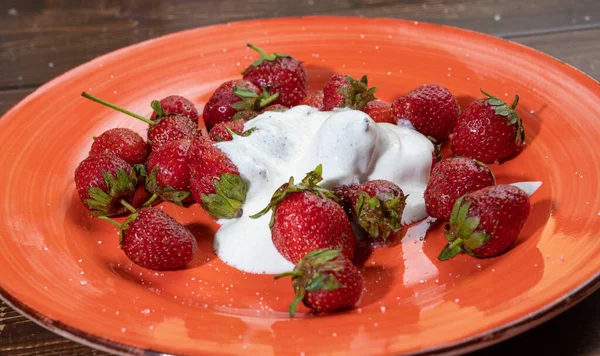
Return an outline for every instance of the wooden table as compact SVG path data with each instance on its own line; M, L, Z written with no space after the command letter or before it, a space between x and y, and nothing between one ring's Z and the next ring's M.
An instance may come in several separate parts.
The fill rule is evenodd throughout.
M315 15L334 15L401 18L450 25L488 33L527 45L552 55L580 69L596 79L600 79L600 0L406 0L402 1L370 0L334 0L330 1L310 0L217 0L213 1L119 0L76 1L72 0L2 0L0 4L0 114L50 79L101 54L154 37L180 30L224 22L255 18ZM481 355L532 354L555 355L600 355L600 292L596 292L580 304L552 320L526 333L474 354ZM0 355L55 355L76 354L87 355L104 354L60 337L36 325L0 302Z

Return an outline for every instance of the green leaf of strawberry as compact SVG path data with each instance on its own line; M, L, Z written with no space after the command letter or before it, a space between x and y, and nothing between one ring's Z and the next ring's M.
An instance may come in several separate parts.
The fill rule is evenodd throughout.
M243 212L241 208L246 199L247 191L247 186L245 182L239 175L227 173L222 173L219 180L214 180L213 184L216 192L215 194L202 194L202 200L203 206L208 213L216 218L229 219L240 217Z

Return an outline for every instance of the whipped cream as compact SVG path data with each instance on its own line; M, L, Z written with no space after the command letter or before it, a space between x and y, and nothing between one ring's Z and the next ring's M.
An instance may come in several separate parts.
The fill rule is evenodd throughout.
M247 198L240 218L229 220L219 220L220 228L215 236L214 247L217 254L225 263L246 272L275 274L293 269L293 265L279 254L272 242L269 224L271 212L255 220L248 218L267 206L274 191L293 176L297 183L318 165L323 164L323 187L330 188L340 185L358 183L376 179L385 179L398 185L408 197L402 220L402 224L409 224L427 217L423 196L429 177L434 147L426 137L411 128L384 123L378 124L363 112L354 110L341 110L323 112L308 106L298 106L284 112L267 112L246 123L245 130L256 129L249 137L235 136L233 140L216 144L218 148L228 155L248 184Z

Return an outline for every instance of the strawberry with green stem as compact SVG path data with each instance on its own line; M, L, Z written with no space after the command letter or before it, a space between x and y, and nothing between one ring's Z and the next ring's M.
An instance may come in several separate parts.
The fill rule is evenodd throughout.
M247 184L241 177L237 168L226 154L216 147L210 139L205 137L200 137L191 143L189 155L190 188L195 201L201 204L204 209L211 215L217 218L230 219L239 217L243 214L242 207L246 199L247 189Z
M179 139L187 139L191 140L198 136L198 128L197 124L187 117L180 114L160 116L154 121L108 102L85 92L80 95L86 98L103 105L118 111L149 124L148 133L148 142L151 146L151 150L156 150L166 143L172 141Z
M357 110L361 110L365 108L369 102L375 100L374 93L379 89L376 87L368 88L368 80L365 74L359 81L348 75L343 75L335 74L325 85L323 91L323 106L321 110L328 111L338 108L349 108Z
M447 260L463 252L476 257L484 258L496 256L508 250L517 238L529 215L531 206L528 195L522 190L512 185L493 185L467 194L456 201L449 222L445 227L445 236L449 243L442 251L438 257L439 260Z
M269 203L264 209L249 218L258 218L272 211L271 219L269 224L273 243L275 247L283 257L295 264L308 253L316 249L334 249L340 247L343 255L350 259L354 257L356 246L356 239L352 231L349 220L343 209L337 202L338 198L330 191L318 185L322 179L322 166L318 165L314 171L308 172L305 178L300 182L295 184L293 177L275 191Z
M169 142L150 154L145 166L141 165L136 166L142 176L146 177L145 184L146 189L150 192L164 200L171 201L178 205L182 205L190 196L189 151L191 145L191 141L186 139L182 139Z
M474 102L462 112L457 121L452 138L452 149L454 154L472 158L485 163L497 163L508 158L516 153L524 143L525 137L523 122L515 110L519 101L519 96L515 95L513 102L510 106L500 99L482 90L486 98L480 99Z
M91 156L80 162L75 171L74 176L75 184L80 198L91 213L97 216L110 216L122 214L128 210L132 211L136 210L131 205L138 182L136 173L132 166L122 159L114 155L104 153Z
M192 260L197 251L197 245L194 235L186 228L162 210L148 206L148 201L142 209L136 210L121 224L107 217L102 216L101 219L109 222L120 229L120 247L131 261L145 268L162 271L182 268Z
M257 111L270 104L277 98L276 94L271 95L267 92L263 93L259 87L246 80L231 80L223 83L218 87L209 99L204 108L202 115L207 128L210 131L215 126L223 122L236 121L246 121L253 118L257 115Z
M151 106L154 110L150 120L155 121L158 117L178 114L186 116L197 124L199 119L198 112L194 104L188 99L182 96L176 95L171 95L159 100L154 100L151 102Z
M291 56L286 54L276 53L268 54L258 47L248 43L248 47L259 53L261 56L242 72L243 78L251 82L255 85L261 88L270 88L271 92L280 94L274 104L281 104L287 107L292 107L300 104L307 95L308 89L308 76L303 63Z
M309 253L297 263L293 271L287 272L277 275L275 279L291 276L295 296L289 307L289 315L293 318L300 302L316 313L329 313L352 307L357 303L362 294L363 280L357 269L348 258L343 255L340 249L318 249Z

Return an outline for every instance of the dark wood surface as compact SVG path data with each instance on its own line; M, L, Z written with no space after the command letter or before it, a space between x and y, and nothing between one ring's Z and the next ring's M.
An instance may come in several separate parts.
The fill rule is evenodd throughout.
M538 49L573 65L596 79L600 79L600 0L406 0L402 1L382 0L333 0L329 1L309 0L220 0L211 1L123 0L0 0L0 115L39 86L58 75L101 54L150 38L185 29L230 21L257 18L314 15L336 15L403 18L455 26L487 33L512 40ZM552 355L600 355L600 292L596 292L577 306L548 322L514 338L475 353L472 355L506 355L529 354ZM0 302L0 355L94 355L103 353L72 342L41 328Z

